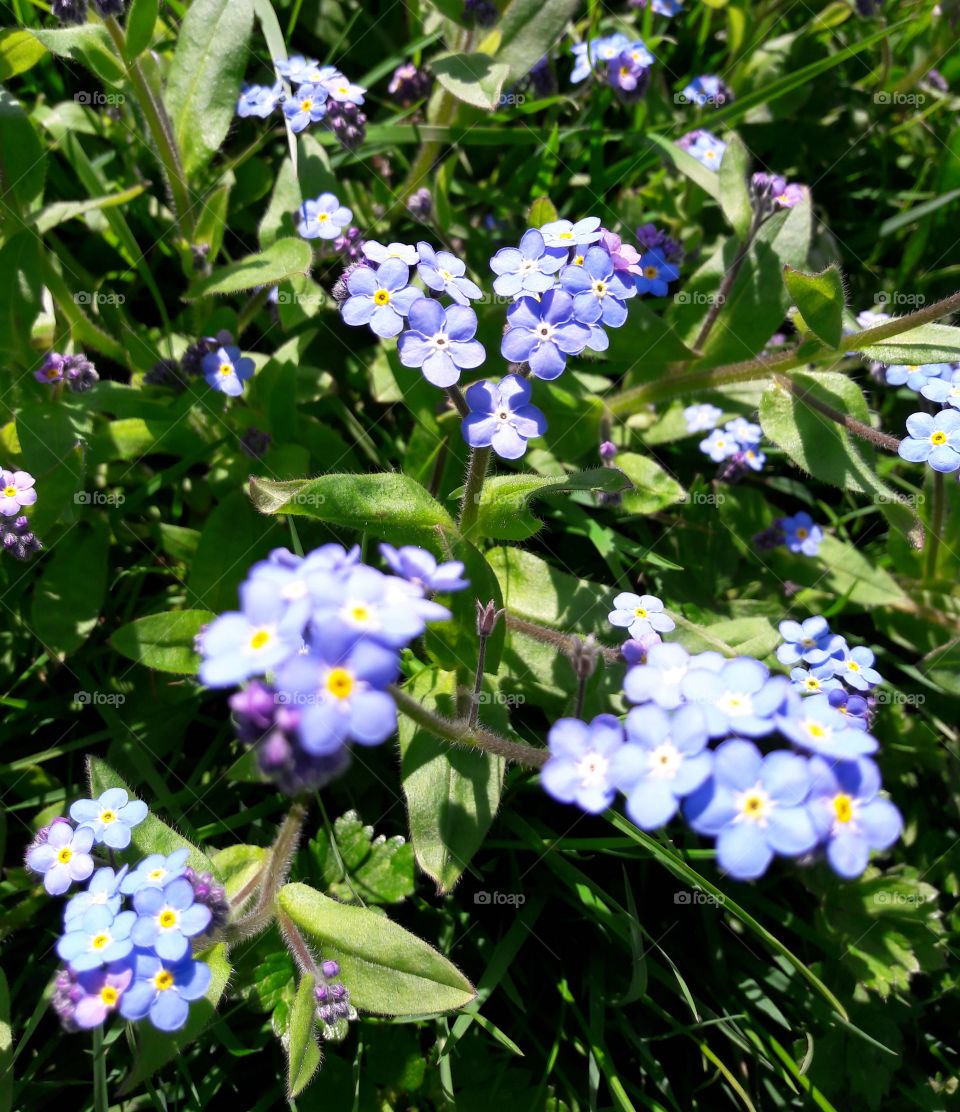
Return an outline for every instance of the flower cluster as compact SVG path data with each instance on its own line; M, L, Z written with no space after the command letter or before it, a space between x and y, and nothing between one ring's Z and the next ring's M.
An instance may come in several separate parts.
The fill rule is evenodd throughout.
M779 630L785 642L777 648L777 658L783 665L794 665L791 676L795 689L806 695L827 694L842 713L850 715L852 728L865 729L872 706L864 696L884 681L874 667L874 653L864 646L850 648L843 636L831 633L826 619L816 615L800 623L789 619L780 623ZM833 699L834 691L844 690L843 684L852 689L843 699ZM851 708L848 700L852 694L858 698Z
M721 430L716 426L723 414L718 408L709 404L689 406L684 412L689 432L712 430L699 444L699 449L714 462L720 464L718 478L726 482L735 482L750 471L761 472L766 461L766 455L761 451L762 428L757 424L740 417L727 421Z
M357 1018L357 1011L350 1002L350 993L340 978L340 967L338 962L329 959L321 962L317 971L319 975L314 990L317 1017L321 1025L321 1032L324 1039L332 1041L340 1041L344 1036L347 1024Z
M320 66L317 60L295 55L289 58L274 60L274 67L280 79L271 86L245 85L237 104L237 114L242 117L268 118L279 106L292 132L300 133L313 124L323 121L337 136L345 147L353 149L362 143L365 132L366 117L360 109L364 102L365 89L349 80L335 67L330 65ZM288 82L294 89L288 96L283 82Z
M698 106L715 105L719 106L733 101L734 97L733 91L724 83L720 77L712 75L702 75L692 79L679 95L681 100Z
M827 694L794 673L793 683L750 656L727 659L714 651L691 655L677 643L652 643L625 676L624 694L632 705L623 722L607 713L588 723L567 717L554 724L548 736L550 756L542 771L542 786L555 798L596 814L611 805L618 790L625 796L628 815L643 830L658 829L679 813L696 833L715 838L719 867L738 879L754 879L763 874L775 856L809 859L822 852L836 873L852 879L864 871L871 851L886 849L898 839L903 823L895 805L880 795L880 773L870 755L879 748L850 693L838 687ZM880 682L869 649L849 649L843 639L831 634L822 617L802 623L784 621L778 658L785 664L807 661L813 670L830 664L831 674L858 688ZM620 595L610 619L620 626L637 596ZM763 752L758 743L777 738L791 745Z
M626 101L634 100L643 95L649 82L649 70L656 59L641 40L632 40L622 32L573 44L571 48L575 61L570 77L571 84L578 84L593 76L602 75L604 80Z
M719 171L727 144L708 131L701 129L697 129L684 135L677 141L677 145L688 152L694 158L709 169Z
M759 551L785 546L791 553L812 557L817 555L824 536L823 530L806 511L800 511L794 515L775 519L770 527L754 536L753 543Z
M31 529L29 519L21 511L37 502L34 477L27 472L0 469L0 549L20 560L25 560L42 549L42 544Z
M39 369L34 372L34 379L45 385L56 386L64 382L72 393L83 393L93 388L99 382L99 375L93 363L82 353L66 356L56 352L50 352Z
M428 552L412 547L383 549L384 558L395 574L386 574L361 562L359 551L329 543L303 558L281 548L253 567L240 589L240 610L222 614L201 631L197 640L201 682L216 689L245 684L230 700L241 741L255 747L261 771L291 795L320 786L344 771L350 760L350 745L373 746L383 743L396 730L396 708L388 687L399 677L400 651L423 633L428 622L447 620L451 612L428 596L435 591L452 591L466 586L459 561L438 565Z
M68 1032L100 1026L114 1011L131 1022L145 1018L161 1031L176 1031L186 1023L190 1003L203 996L210 982L210 967L194 958L194 946L212 927L225 922L227 907L223 888L199 878L187 867L188 849L147 856L134 867L106 865L95 870L94 847L103 845L111 855L129 848L132 830L148 815L145 802L129 799L126 791L114 787L97 798L75 801L70 809L70 820L61 817L39 832L25 855L28 869L43 876L45 889L52 895L64 895L74 884L90 879L85 889L74 895L65 905L63 930L55 949L65 965L57 977L52 1004Z
M769 215L780 209L789 209L794 207L805 197L807 187L798 183L789 183L781 175L773 175L763 172L757 172L752 175L750 183L750 192L754 207L763 215Z
M203 377L210 387L229 396L242 395L244 383L251 378L255 370L255 364L252 358L243 356L239 347L234 344L232 333L222 329L216 336L204 337L189 345L179 360L165 359L158 362L144 375L144 384L167 387L179 392L186 389L191 379Z

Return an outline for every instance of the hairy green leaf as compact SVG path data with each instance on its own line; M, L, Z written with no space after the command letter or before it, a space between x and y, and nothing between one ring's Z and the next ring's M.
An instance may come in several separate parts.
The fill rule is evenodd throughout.
M834 264L817 274L806 274L788 265L784 267L784 283L806 326L821 340L835 350L841 342L843 323L844 295L843 281L838 267Z
M202 627L214 619L215 614L207 610L184 610L151 615L136 620L118 629L111 637L111 645L120 654L147 667L160 671L190 675L196 674L200 661L194 647L195 639Z
M284 280L306 274L312 262L312 250L308 241L298 238L288 237L276 241L259 254L251 255L218 269L208 276L193 283L184 296L188 301L211 295L228 295L258 287L275 285Z

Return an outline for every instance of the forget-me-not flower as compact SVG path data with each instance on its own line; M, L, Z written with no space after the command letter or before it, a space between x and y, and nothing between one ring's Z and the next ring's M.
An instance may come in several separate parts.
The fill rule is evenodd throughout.
M256 365L252 358L242 356L240 349L233 345L219 346L215 351L207 353L202 359L202 369L207 385L229 396L240 396L243 392L243 383L252 377Z
M725 661L717 670L698 668L690 669L681 682L681 691L687 701L698 705L703 710L711 737L721 737L728 732L753 737L765 736L774 730L774 716L783 704L790 688L789 681L784 676L771 676L768 668L752 657L738 657Z
M305 200L300 206L299 213L298 232L304 238L311 239L320 238L326 240L336 239L351 222L353 214L351 209L342 205L334 194L327 192L314 199Z
M171 1032L180 1029L186 1021L190 1003L203 997L211 981L211 970L207 964L188 957L179 963L166 963L150 952L138 952L134 964L134 981L122 995L119 1007L120 1015L129 1020L138 1020L148 1016L152 1025L160 1031Z
M352 325L368 324L373 332L383 338L397 336L403 328L403 317L407 316L413 304L423 297L423 292L409 284L410 273L408 265L396 258L388 258L375 270L369 267L358 267L347 277L347 288L350 295L341 306L341 314L346 323Z
M634 276L635 287L638 293L664 298L668 292L668 283L676 280L679 276L679 268L667 260L660 248L654 248L642 254L638 264L638 269Z
M540 230L530 228L522 237L518 248L509 247L500 249L490 260L491 269L498 275L494 282L494 290L499 296L516 298L525 294L540 295L555 286L555 275L566 262L568 255L564 247L556 246L548 247Z
M152 949L163 961L178 962L190 953L191 946L190 939L206 930L212 918L211 908L201 903L196 903L193 885L184 875L170 881L162 888L150 886L141 887L133 896L133 905L138 917L129 934L134 944L142 949Z
M130 844L132 828L144 820L148 812L147 804L140 800L130 800L127 792L119 788L112 788L105 791L97 800L84 799L74 802L70 809L70 816L77 823L90 828L93 832L95 842L104 844L113 849L122 850Z
M610 254L601 246L592 246L586 251L582 264L565 266L560 275L560 282L563 289L573 296L575 320L588 324L601 323L609 327L620 327L626 320L628 311L624 301L636 295L636 289L632 282L616 272Z
M469 580L463 578L464 564L459 561L451 561L439 564L431 553L424 549L414 546L403 546L398 549L388 543L381 543L379 547L382 556L393 572L420 587L425 591L436 592L449 592L458 591L469 586Z
M98 905L90 908L80 917L71 921L56 947L58 955L77 972L92 969L127 957L134 949L130 934L137 917L135 911L121 911L116 917L106 905Z
M810 515L803 510L794 515L782 518L780 523L784 534L784 543L790 552L811 556L816 556L823 539L823 532L820 526L814 523Z
M312 123L320 122L327 115L326 102L326 90L320 85L304 84L284 102L283 111L293 133L301 133Z
M927 462L934 471L945 473L956 471L960 466L960 411L950 408L941 411L934 416L918 412L907 418L906 426L909 435L901 440L898 450L900 457L913 463Z
M427 381L441 388L449 387L458 381L462 369L472 369L480 366L486 358L485 348L475 337L478 323L476 313L470 308L459 305L449 306L445 311L435 299L425 297L414 301L409 310L409 327L398 339L398 350L401 363L407 367L419 367Z
M498 456L507 459L517 459L525 454L528 440L543 435L548 427L542 410L530 404L531 386L528 381L516 375L507 375L497 384L487 381L473 383L464 394L470 412L462 421L462 436L472 448L491 447Z
M508 327L501 342L501 353L504 358L517 363L528 362L532 373L541 379L550 380L557 378L565 369L567 356L581 354L591 337L590 327L575 320L573 300L570 294L561 289L551 289L545 293L539 302L530 297L522 297L507 310Z
M471 280L465 276L466 267L464 262L448 251L436 251L427 243L422 241L417 244L418 259L417 271L420 278L429 289L439 293L445 293L460 305L467 306L470 300L476 300L483 297L483 291Z
M852 727L846 717L831 705L827 695L816 695L806 698L799 697L792 689L783 708L777 716L776 725L780 732L797 746L822 756L844 760L872 754L878 749L878 742L869 733Z
M190 851L186 848L181 848L167 855L157 853L148 855L131 871L124 876L120 882L120 891L125 894L133 894L145 887L161 888L171 881L183 875L186 870Z
M611 778L611 761L624 744L623 728L617 718L609 714L603 714L594 718L590 724L574 718L563 718L554 723L548 734L550 757L541 769L541 784L552 797L562 802L574 803L588 813L600 813L613 803L615 788Z
M675 622L664 611L663 603L658 597L647 594L640 595L630 592L622 592L615 597L613 603L614 609L608 614L608 621L617 628L627 628L631 638L636 639L650 632L664 633L672 631L675 627Z
M94 865L90 852L94 839L94 831L88 827L81 827L75 830L67 821L59 821L52 824L44 842L29 849L26 856L26 865L32 872L43 875L45 889L49 895L63 895L73 883L85 880L92 875Z

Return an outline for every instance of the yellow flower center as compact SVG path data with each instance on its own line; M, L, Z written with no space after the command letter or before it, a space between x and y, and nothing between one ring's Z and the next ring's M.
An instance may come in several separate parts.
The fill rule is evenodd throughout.
M658 275L658 269L654 266L648 266L644 268L644 276L649 279L655 279Z
M166 870L162 867L150 871L147 878L154 881L161 880L166 874Z
M158 921L161 928L166 929L170 929L176 926L178 921L178 917L176 912L170 908L166 908L160 913Z
M220 364L219 369L219 374L224 377L230 375L234 369L231 363L225 362Z
M103 932L91 938L90 947L94 950L101 950L108 946L111 940L109 934Z
M115 811L108 809L101 812L100 817L100 821L107 826L117 820L117 815Z
M564 231L559 234L558 238L562 240L566 240L570 241L574 238L572 232Z
M856 661L850 660L852 661L848 661L848 669L853 672L859 672L860 667Z
M810 736L815 739L822 739L827 736L828 730L823 726L816 722L809 722L807 725L807 730Z
M310 98L306 98L301 101L300 107L302 111L309 112L314 104Z
M642 606L635 608L634 612L636 617L641 618L646 618L648 615L648 611L643 607Z
M73 851L69 846L65 846L58 851L57 858L58 862L65 864L69 863L73 856Z
M17 494L17 488L11 485L4 488L4 495L8 497L13 497Z
M809 534L808 529L801 527L796 530L796 535L798 539L803 540L807 538Z
M597 280L594 285L594 292L599 296L603 296L607 290L606 283L601 280Z
M773 805L767 792L758 785L753 788L741 793L736 801L740 818L746 821L761 823L766 819Z
M175 982L173 974L169 970L163 969L154 976L154 985L157 990L161 991L165 991L173 987Z
M259 650L263 648L267 645L271 638L269 631L264 629L260 629L254 633L250 640L250 648L254 650Z
M626 77L629 73L629 67L621 66L619 73L621 77Z
M119 998L119 994L114 987L107 985L101 989L99 996L102 1002L106 1007L111 1008L115 1006Z
M584 262L584 255L577 255L573 260L573 265L582 266Z
M853 814L852 798L848 794L840 793L834 799L834 809L836 820L841 823L846 824L852 820Z
M333 668L329 674L326 682L327 690L336 698L342 700L348 698L353 689L354 685L354 679L351 673L342 668Z
M808 676L804 682L807 689L814 691L819 689L820 685L819 680L812 676Z
M385 289L378 289L375 293L373 299L375 304L379 306L383 306L388 305L391 299L389 291Z
M947 442L947 434L941 430L937 430L931 435L930 440L933 445L938 446Z

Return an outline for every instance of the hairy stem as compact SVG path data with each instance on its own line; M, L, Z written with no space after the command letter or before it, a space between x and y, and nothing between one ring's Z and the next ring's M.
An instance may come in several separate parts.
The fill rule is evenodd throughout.
M471 448L458 524L461 532L468 539L473 539L471 535L478 517L483 485L485 480L490 461L491 449L487 448Z
M279 912L277 916L278 926L286 944L298 967L303 974L309 974L319 981L321 974L311 950L308 944L294 922L284 912Z
M782 375L776 375L773 380L780 386L792 394L805 405L845 428L858 437L876 446L896 454L900 444L899 438L875 429L845 414L819 399L796 382Z
M487 644L489 635L480 632L477 664L473 691L468 716L468 727L472 729L477 726L484 673Z
M725 273L717 293L709 308L703 323L694 343L694 351L701 352L733 287L761 224L758 214L755 212L747 235L739 246L730 267Z
M940 472L934 472L933 489L933 505L926 540L924 579L929 582L936 579L937 565L940 543L940 535L943 529L945 510L945 475Z
M577 638L532 621L520 618L507 612L505 618L508 628L540 642L551 646L568 655L572 654ZM619 649L596 642L596 647L606 663L613 664L622 662L622 657Z
M461 417L466 417L470 411L464 395L459 386L454 385L447 388L447 394Z
M397 686L392 685L390 689L399 710L417 724L443 740L483 750L530 768L541 768L550 755L544 750L537 749L522 743L513 742L482 727L471 727L468 723L451 721L428 710Z

